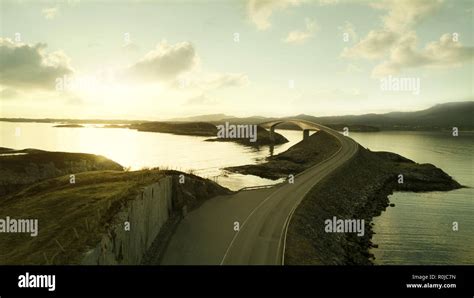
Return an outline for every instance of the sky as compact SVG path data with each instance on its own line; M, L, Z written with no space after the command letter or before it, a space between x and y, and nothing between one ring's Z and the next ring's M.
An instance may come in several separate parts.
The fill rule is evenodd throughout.
M420 110L442 102L473 100L474 41L473 28L473 2L469 0L388 0L371 1L323 0L259 0L98 1L74 0L52 1L0 1L0 117L108 119L143 119L156 120L195 115L221 113L237 116L287 116L301 114L320 116ZM395 84L404 80L417 83L404 88ZM381 87L388 81L391 88Z

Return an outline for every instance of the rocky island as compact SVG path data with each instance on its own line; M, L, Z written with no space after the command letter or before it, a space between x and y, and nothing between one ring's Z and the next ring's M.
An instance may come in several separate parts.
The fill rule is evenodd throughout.
M255 124L257 134L255 142L245 137L219 138L218 135L218 126L223 124L214 124L206 122L144 122L146 123L134 124L129 126L130 129L135 129L139 131L153 132L168 133L180 135L201 136L215 137L205 141L234 142L244 145L251 146L257 146L275 144L282 144L289 141L282 135L275 132L272 139L270 136L270 132L263 128ZM248 126L251 124L242 124L242 126Z
M62 128L82 128L85 126L78 124L59 124L61 125L56 125L53 127Z

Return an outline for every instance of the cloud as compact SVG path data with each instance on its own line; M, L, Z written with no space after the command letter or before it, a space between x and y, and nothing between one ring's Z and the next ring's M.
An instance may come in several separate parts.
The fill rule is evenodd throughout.
M59 12L59 9L57 7L54 7L50 8L45 8L42 10L42 14L47 20L51 20L55 18Z
M377 59L381 58L385 56L387 51L396 43L399 37L398 34L391 31L385 30L371 30L366 37L359 42L351 48L344 48L344 49L341 55L346 58L356 58L373 59Z
M9 100L18 97L20 93L16 90L11 88L5 88L1 90L0 91L0 99L3 100Z
M262 30L268 30L271 26L270 19L272 15L275 11L283 10L289 7L293 6L297 6L306 1L303 0L249 0L247 3L247 13L250 20L256 25L257 29Z
M396 32L402 32L421 22L438 11L444 0L385 0L371 3L371 6L377 9L386 10L387 14L381 18L386 29Z
M376 66L371 74L375 77L379 77L392 74L396 74L405 68L426 67L452 67L461 66L463 62L474 59L474 47L465 47L458 41L454 41L452 34L448 33L442 35L439 40L427 44L424 49L418 51L416 48L417 42L416 32L412 31L403 36L396 45L391 49L389 59Z
M297 44L301 44L307 41L307 39L311 38L318 29L319 29L315 21L308 18L305 19L306 26L306 30L302 31L296 30L289 32L288 36L283 40L284 42L288 43Z
M402 69L424 67L457 67L463 62L473 58L473 47L465 47L448 33L441 36L439 41L430 42L422 50L417 48L418 39L416 33L412 28L437 12L443 4L443 0L385 0L369 4L376 9L385 10L386 14L382 16L382 29L370 30L366 37L350 48L345 48L341 54L342 57L355 59L360 58L372 60L383 60L372 71L372 76L376 77L399 73Z
M55 79L75 72L70 65L70 59L61 51L56 51L49 54L45 52L46 43L38 43L34 45L19 43L14 43L11 39L5 38L0 38L0 76L2 79L0 85L26 89L55 89Z
M170 44L165 40L164 40L158 44L155 49L146 54L140 61L133 65L128 69L128 73L132 75L143 79L150 80L167 81L175 79L178 75L192 70L198 63L199 59L192 44L188 42L182 42L174 44Z
M388 13L381 17L383 28L369 31L368 35L351 48L344 48L341 56L347 58L379 59L384 57L392 47L397 46L397 43L401 42L401 38L410 28L438 11L442 3L442 0L383 0L385 1L374 2L370 3L370 6L377 9L384 10Z
M162 41L151 51L136 63L126 69L122 74L136 82L144 82L148 81L161 83L168 88L176 89L189 90L193 89L200 92L218 89L228 87L239 87L247 85L249 82L247 75L240 73L210 73L201 70L201 66L200 59L193 45L188 42L181 42L174 44L169 44L165 41Z

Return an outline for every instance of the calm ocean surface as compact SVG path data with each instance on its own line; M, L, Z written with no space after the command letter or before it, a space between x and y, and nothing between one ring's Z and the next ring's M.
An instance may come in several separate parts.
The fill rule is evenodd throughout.
M51 151L57 151L87 153L102 155L124 166L136 170L146 167L157 167L185 171L190 171L199 176L215 180L220 184L234 190L247 186L272 184L279 182L250 175L232 174L221 169L225 167L263 162L270 153L269 146L263 146L258 150L231 142L204 142L211 137L185 136L161 133L142 132L124 128L100 128L104 125L87 125L83 128L56 128L54 123L24 123L0 122L0 147L19 149L32 148ZM282 152L302 140L303 133L300 131L276 130L284 135L290 142L274 147L274 155Z
M375 219L374 235L373 242L380 246L372 251L376 257L376 264L474 264L474 188L466 188L458 190L443 192L413 193L396 193L390 197L390 201L397 206L389 208ZM474 133L462 133L457 137L453 137L447 132L382 132L380 133L351 133L351 137L364 146L374 151L389 151L394 152L420 163L431 163L442 169L464 186L474 187L473 155L474 149ZM459 230L453 231L453 222L458 222Z

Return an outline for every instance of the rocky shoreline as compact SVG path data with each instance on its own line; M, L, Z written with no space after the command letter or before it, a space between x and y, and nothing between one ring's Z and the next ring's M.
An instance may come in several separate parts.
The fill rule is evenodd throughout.
M256 128L256 139L253 143L249 138L245 137L219 138L218 135L218 127L214 124L206 122L146 122L128 126L128 128L146 132L150 132L169 133L178 135L201 136L214 137L206 140L206 141L227 142L234 142L242 145L255 147L274 144L282 144L288 142L286 138L275 131L272 139L270 136L270 132L263 128L257 125Z
M385 152L373 152L360 146L357 154L349 161L313 188L295 211L289 226L287 239L286 264L339 265L369 265L373 263L373 255L369 253L369 249L377 246L371 242L373 233L372 228L372 219L390 206L388 196L395 191L423 192L430 191L447 191L463 187L442 170L431 164L419 164L395 153ZM267 158L267 162L255 165L248 165L226 168L229 171L260 176L266 178L275 179L286 177L290 174L295 175L320 162L336 152L339 148L338 142L330 135L322 131L316 133L280 154ZM354 233L325 233L325 221L334 217L341 219L363 219L365 223L363 236L359 237Z
M372 219L380 214L390 205L388 196L395 191L410 191L414 192L435 191L446 191L461 188L461 185L440 169L430 164L418 164L397 154L386 152L374 152L360 147L358 152L354 158L312 189L296 210L289 227L287 238L286 264L337 265L373 265L374 256L368 251L372 247L378 247L371 240L374 233L372 229ZM363 219L365 223L365 233L361 238L354 233L325 233L325 220L335 217L343 219Z
M336 139L323 131L318 131L312 135L306 140L300 142L291 147L286 151L275 156L268 157L266 163L229 167L225 168L225 170L242 174L253 175L269 179L275 179L284 178L291 174L295 175L316 164L327 158L336 152L340 146Z

